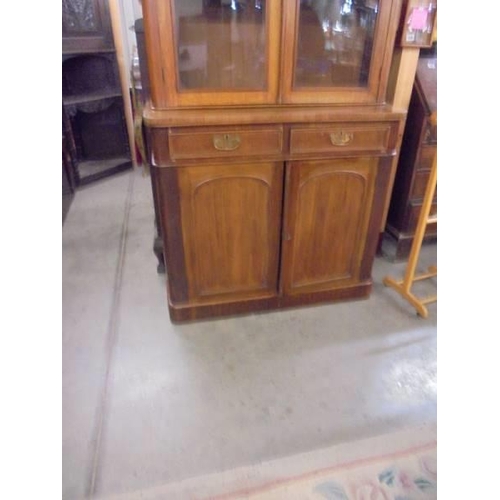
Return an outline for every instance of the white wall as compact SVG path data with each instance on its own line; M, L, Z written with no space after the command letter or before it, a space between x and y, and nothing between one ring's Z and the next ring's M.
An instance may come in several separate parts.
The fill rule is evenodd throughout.
M124 58L127 65L128 74L130 74L130 68L133 55L137 44L136 41L134 29L134 21L142 17L142 8L139 0L119 0L122 29L122 36L124 43Z
M132 47L136 45L136 41L134 31L133 29L135 20L142 17L142 10L141 5L138 0L122 0L123 11L124 17L124 26L126 26L128 37L128 44L131 52Z

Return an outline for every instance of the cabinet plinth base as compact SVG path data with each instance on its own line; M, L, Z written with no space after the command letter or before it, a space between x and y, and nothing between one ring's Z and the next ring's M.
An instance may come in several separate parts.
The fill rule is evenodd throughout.
M216 318L282 309L348 300L369 298L372 287L372 280L354 286L333 290L278 297L278 296L263 298L242 300L222 303L189 305L183 304L174 304L169 300L169 310L171 322L177 323L212 318Z

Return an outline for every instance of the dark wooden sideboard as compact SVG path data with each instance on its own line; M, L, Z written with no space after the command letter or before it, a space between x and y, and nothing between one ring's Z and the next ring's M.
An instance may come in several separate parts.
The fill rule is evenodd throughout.
M69 123L67 134L73 157L74 176L77 187L132 168L132 161L127 132L123 96L120 83L117 55L115 50L108 0L62 0L62 98L64 119Z
M437 110L437 56L431 53L420 56L413 90L408 112L408 116L402 143L393 192L389 209L384 238L386 247L391 249L387 252L399 260L406 259L409 255L433 159L437 149L437 125L430 125L430 115ZM425 241L434 241L437 237L437 223L427 225ZM437 213L437 192L432 206L431 215Z

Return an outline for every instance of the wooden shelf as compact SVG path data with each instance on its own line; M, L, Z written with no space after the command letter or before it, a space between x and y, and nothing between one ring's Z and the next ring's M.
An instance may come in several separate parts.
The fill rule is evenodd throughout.
M121 97L121 89L111 89L109 90L99 90L95 92L91 92L87 93L70 96L63 96L63 104L68 106L73 105L91 102L94 102L100 100L117 97Z
M79 185L81 186L123 171L130 169L132 166L132 162L130 157L121 155L116 157L82 161L78 163L78 168L80 179Z
M76 55L80 55L104 53L114 53L117 51L113 48L105 49L83 49L79 48L81 49L69 50L63 50L62 53L63 56Z

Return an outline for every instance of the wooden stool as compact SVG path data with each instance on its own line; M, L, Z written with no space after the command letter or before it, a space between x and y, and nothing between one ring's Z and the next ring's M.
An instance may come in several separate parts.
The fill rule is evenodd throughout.
M384 285L392 287L412 305L416 310L418 314L424 318L428 318L428 312L426 304L437 301L437 295L421 298L418 297L411 292L413 282L437 276L437 266L430 266L427 272L419 275L415 275L416 268L426 228L428 224L437 222L437 215L429 216L437 183L437 152L435 153L429 178L427 185L416 230L403 280L396 280L390 276L385 277L383 281ZM434 126L437 122L437 115L435 112L431 117L431 122Z

